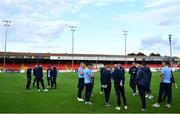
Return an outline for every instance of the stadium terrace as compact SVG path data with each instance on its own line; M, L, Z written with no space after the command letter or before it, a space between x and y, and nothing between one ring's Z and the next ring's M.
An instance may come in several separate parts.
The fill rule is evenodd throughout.
M140 64L144 61L146 61L153 72L154 71L158 71L162 68L161 64L163 60L169 60L170 58L171 57L163 56L128 56L126 57L122 55L110 55L90 54L78 54L58 53L32 53L12 52L6 52L6 71L9 72L24 72L28 66L34 66L40 64L43 66L43 70L46 70L48 65L49 66L53 64L56 65L58 71L61 72L69 72L73 70L74 72L77 71L80 62L83 62L88 63L86 62L92 63L94 67L92 71L98 71L99 69L100 68L105 66L106 65L112 65L117 63L121 63L124 68L128 71L130 67L132 62L135 61ZM180 65L178 63L180 59L174 56L173 60L174 62L173 71L178 70L180 69ZM1 72L3 69L3 65L4 53L0 51L0 66ZM74 60L73 65L72 64L72 59Z

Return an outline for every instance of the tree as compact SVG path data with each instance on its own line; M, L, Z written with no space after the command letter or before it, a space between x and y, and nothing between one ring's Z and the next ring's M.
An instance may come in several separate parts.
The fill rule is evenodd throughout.
M158 53L155 55L160 56L162 56Z
M128 54L128 56L136 56L136 54L135 53L132 53Z
M155 54L156 53L150 53L149 57L150 56L161 56L159 53Z
M144 53L140 52L139 53L138 51L137 56L146 56Z

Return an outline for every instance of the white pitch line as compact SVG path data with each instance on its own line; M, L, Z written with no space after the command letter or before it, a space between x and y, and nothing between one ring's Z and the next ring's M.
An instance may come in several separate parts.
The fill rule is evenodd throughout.
M4 94L3 93L5 94L14 93L31 93L36 91L32 90L28 90L26 91L0 91L0 93Z
M25 79L27 78L23 76L25 75L19 75L22 77Z

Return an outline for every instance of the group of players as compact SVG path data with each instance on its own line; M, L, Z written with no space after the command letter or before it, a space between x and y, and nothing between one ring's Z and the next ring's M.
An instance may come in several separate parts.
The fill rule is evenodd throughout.
M113 69L111 66L106 66L100 70L101 91L100 94L104 93L105 101L105 106L110 106L109 100L111 91L111 79L113 79L114 83L114 87L117 99L117 105L116 110L120 110L121 108L121 97L122 97L124 105L124 109L126 110L128 109L125 92L125 86L124 88L125 80L125 71L121 64L114 64L114 65ZM136 88L138 88L138 92L142 103L142 106L141 111L146 111L146 98L152 99L153 97L151 94L151 88L150 90L151 80L152 74L150 69L145 62L141 65L134 62L133 61L132 66L129 70L130 78L130 82L129 84L132 89L133 93L132 95L136 97L137 93ZM85 104L90 104L91 106L90 98L92 95L93 88L94 84L94 78L95 78L92 71L93 67L93 65L92 64L88 64L80 63L80 66L78 70L78 95L77 100L81 102L81 101L85 100ZM32 70L32 67L29 67L26 72L27 76L27 80L26 89L30 89L30 87L32 76L34 76L33 87L35 87L41 92L39 84L40 82L43 89L43 91L48 91L48 88L52 88L56 89L57 85L56 81L57 75L57 70L55 66L56 65L48 66L46 73L47 81L48 85L47 89L45 88L43 74L43 69L41 65L37 65ZM162 66L163 64L163 67L161 73L161 80L159 88L159 93L158 102L154 104L153 103L153 107L160 107L160 103L166 100L166 96L167 98L167 103L165 106L169 108L171 107L172 95L172 83L175 83L170 65L168 61L163 61ZM83 100L82 95L83 90L85 87L85 99ZM35 85L36 82L36 86Z
M54 66L56 65L48 66L46 73L48 86L47 85L47 90L45 87L44 82L43 69L41 65L37 65L32 69L31 65L30 68L29 66L26 72L27 76L27 80L26 89L28 90L30 89L31 79L32 81L32 76L34 76L33 87L35 87L39 90L37 91L41 91L40 88L40 84L39 84L40 82L43 89L43 91L48 91L49 88L53 88L56 89L57 85L56 79L57 77L57 68ZM35 85L36 83L36 87Z
M100 75L101 75L100 79L101 83L101 95L104 91L105 102L105 106L110 106L109 100L111 91L111 79L113 79L114 83L114 87L117 99L117 105L116 110L120 110L121 108L121 97L122 97L124 105L124 109L126 110L128 109L125 92L125 86L124 88L125 80L125 71L121 64L114 64L114 65L113 69L111 66L106 66L100 70ZM152 99L153 97L151 94L151 90L150 88L151 84L151 80L152 74L150 69L146 63L145 62L141 65L134 62L133 61L132 66L129 70L130 78L130 84L129 84L133 91L133 96L137 96L136 86L138 90L141 101L142 106L141 111L146 111L146 98ZM91 94L93 89L94 82L94 78L91 68L92 70L92 65L89 64L85 65L84 63L80 63L80 66L78 70L78 95L77 100L81 102L81 101L85 100L85 104L92 104L90 101ZM172 83L175 83L173 76L172 71L170 67L170 63L167 61L163 61L162 66L163 64L163 67L161 73L161 80L159 88L159 93L158 102L152 105L154 107L160 107L160 103L166 100L167 97L167 103L165 106L169 108L171 107L172 95ZM82 93L85 86L85 99L83 100L82 95Z

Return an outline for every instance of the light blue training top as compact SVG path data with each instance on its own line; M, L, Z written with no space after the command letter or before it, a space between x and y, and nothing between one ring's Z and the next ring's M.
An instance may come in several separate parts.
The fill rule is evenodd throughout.
M78 72L78 78L84 78L84 72L83 68L81 67L79 67ZM80 73L82 73L83 71L83 74Z
M164 66L162 69L162 73L164 77L163 83L171 83L171 77L172 73L171 75L171 70L168 66Z
M90 76L92 75L92 71L88 68L87 67L84 71L84 74L85 84L87 84L91 83L91 77Z

